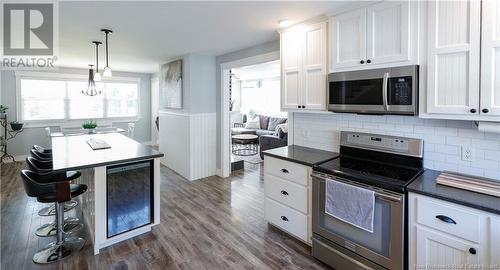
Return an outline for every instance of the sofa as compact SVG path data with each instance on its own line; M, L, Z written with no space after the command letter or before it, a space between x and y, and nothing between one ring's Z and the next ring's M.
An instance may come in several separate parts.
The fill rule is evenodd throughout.
M259 136L266 135L275 135L276 133L275 129L278 124L282 124L287 122L287 118L274 117L270 116L261 115L257 114L256 116L258 116L260 121L260 127L257 129L245 128L245 124L240 124L240 126L236 126L231 129L231 135L247 134L251 134Z
M259 137L259 152L261 159L264 159L263 152L263 151L267 150L281 147L289 145L288 144L288 135L289 134L280 132L276 135L263 135Z

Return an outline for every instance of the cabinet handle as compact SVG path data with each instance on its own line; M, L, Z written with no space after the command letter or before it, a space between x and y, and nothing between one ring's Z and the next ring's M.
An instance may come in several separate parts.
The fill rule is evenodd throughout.
M304 106L303 104L302 108L306 108L305 104Z
M288 173L290 172L286 169L281 169L281 172L284 173Z
M371 63L371 60L369 59L365 62L370 63Z
M282 195L289 195L287 191L283 190L281 192Z
M475 248L470 248L469 251L469 253L475 255L477 253Z
M487 112L488 114L489 110L485 108L485 109L482 110L482 112L486 114Z
M281 219L284 221L288 221L288 218L285 216L281 216Z
M470 109L471 114L472 113L476 113L478 111L475 109Z
M452 224L457 224L453 219L447 216L443 215L437 215L436 218L444 222Z
M360 64L364 64L365 62L366 61L362 60L361 59Z
M297 106L300 110L301 106L300 105Z

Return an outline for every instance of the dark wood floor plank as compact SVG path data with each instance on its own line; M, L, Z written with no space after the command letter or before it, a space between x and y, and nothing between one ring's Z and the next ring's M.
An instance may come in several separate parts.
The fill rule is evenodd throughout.
M104 249L97 256L93 256L93 249L88 242L82 251L62 261L48 265L36 265L31 260L34 253L54 239L37 237L33 234L39 226L52 220L48 217L39 217L37 211L46 205L39 204L34 198L27 198L18 172L26 166L23 162L1 164L1 269L196 269L243 269L324 269L328 267L311 256L309 247L268 224L264 219L264 201L262 165L246 163L245 171L236 171L227 179L212 177L190 182L166 167L161 166L161 224L154 227L153 231Z

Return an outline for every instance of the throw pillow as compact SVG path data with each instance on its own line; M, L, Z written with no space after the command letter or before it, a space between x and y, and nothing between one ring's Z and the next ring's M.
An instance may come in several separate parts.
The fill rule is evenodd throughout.
M270 116L261 115L257 114L256 117L257 115L260 119L260 129L267 129L270 117Z
M276 133L279 138L281 139L285 137L285 136L288 132L288 124L286 123L282 124L277 125L276 129Z
M273 131L275 130L277 125L284 123L287 121L287 118L283 118L271 117L269 120L268 128L266 129Z
M245 125L245 128L248 129L260 129L260 121L259 117L253 117L255 118L248 119Z

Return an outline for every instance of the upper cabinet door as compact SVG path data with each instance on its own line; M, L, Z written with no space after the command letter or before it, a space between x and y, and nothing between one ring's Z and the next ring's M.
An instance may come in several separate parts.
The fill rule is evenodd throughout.
M366 9L360 9L354 11L335 16L332 18L331 22L332 52L331 50L332 58L332 69L361 66L366 63Z
M306 26L304 30L303 67L304 76L303 83L302 105L307 109L316 110L326 110L326 85L327 63L327 42L326 37L327 25L326 21L312 25Z
M428 113L461 114L475 115L479 113L479 82L480 36L481 2L473 0L465 1L441 1L437 0L428 2L428 58L427 109Z
M410 6L408 1L388 1L367 8L367 57L366 61L371 65L393 62L406 61L410 60L409 45L411 29L410 28L410 16L409 10Z
M483 115L500 115L500 3L496 0L483 0L482 15L481 66L481 109L480 113Z
M281 96L282 101L281 107L284 109L297 109L301 103L301 90L302 78L301 80L302 54L303 32L299 27L294 29L291 29L281 34L281 52L282 78L281 89L282 87Z

